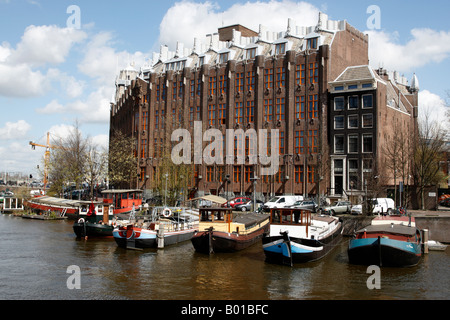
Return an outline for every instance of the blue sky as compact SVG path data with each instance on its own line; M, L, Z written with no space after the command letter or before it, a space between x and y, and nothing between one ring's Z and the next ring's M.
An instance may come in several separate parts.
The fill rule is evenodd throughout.
M415 72L420 82L420 104L423 110L430 110L438 119L442 119L450 83L446 80L450 69L450 23L447 16L450 11L450 3L446 1L385 1L380 0L360 1L293 1L289 0L267 1L137 1L90 1L0 0L0 172L21 172L38 176L36 165L42 165L43 148L31 149L28 141L45 142L46 133L50 132L53 137L64 136L77 119L82 132L102 145L106 145L109 127L109 103L114 92L114 83L117 70L132 61L138 66L151 57L153 52L159 52L159 44L167 44L172 52L179 40L192 48L194 34L201 37L217 31L217 27L239 23L256 30L260 22L275 31L285 31L288 17L294 19L298 25L313 25L308 21L317 21L317 11L323 11L333 20L345 20L361 31L369 33L371 66L399 71L409 80ZM72 4L80 8L80 29L67 29L67 21L73 15L66 10ZM380 29L369 30L368 21L372 14L366 11L371 4L380 8Z

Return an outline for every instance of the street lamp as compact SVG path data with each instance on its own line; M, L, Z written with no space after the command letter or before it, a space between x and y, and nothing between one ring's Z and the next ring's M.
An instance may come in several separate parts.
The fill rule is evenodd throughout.
M256 176L252 177L254 178L250 178L251 181L253 181L253 210L256 211L256 185L258 179L260 179Z
M226 180L225 179L226 187L226 193L227 207L229 207L228 196L228 185L230 182L230 175L228 174L225 176Z
M167 204L166 200L167 194L167 187L168 173L167 173L164 175L166 179L165 186L165 196L164 205L166 208Z

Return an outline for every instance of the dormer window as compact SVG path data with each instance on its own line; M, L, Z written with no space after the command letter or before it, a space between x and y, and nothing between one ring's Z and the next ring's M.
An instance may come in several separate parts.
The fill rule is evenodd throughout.
M226 63L228 60L229 53L228 52L220 54L220 63Z
M286 48L286 43L279 43L281 44L277 44L275 48L276 49L275 52L276 55L283 54L285 54Z
M246 52L246 59L254 59L256 55L256 48L250 48L252 49L247 49Z
M199 61L198 65L201 66L204 64L204 57L199 57Z
M307 48L310 49L317 49L318 47L318 39L317 37L315 38L311 38L307 40Z

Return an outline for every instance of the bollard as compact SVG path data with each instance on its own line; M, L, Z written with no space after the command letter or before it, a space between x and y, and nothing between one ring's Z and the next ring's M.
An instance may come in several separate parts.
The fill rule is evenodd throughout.
M157 238L158 244L158 248L160 249L164 248L164 226L160 225L160 227L158 231Z
M429 230L427 229L423 229L422 232L423 249L423 253L428 253L428 246L429 234Z

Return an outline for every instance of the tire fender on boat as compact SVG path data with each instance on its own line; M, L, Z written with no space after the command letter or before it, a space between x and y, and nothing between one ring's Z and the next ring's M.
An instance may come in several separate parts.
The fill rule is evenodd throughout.
M78 221L78 223L84 223L85 222L84 218L80 218Z
M163 216L167 218L172 216L172 212L170 208L165 208L162 212Z

